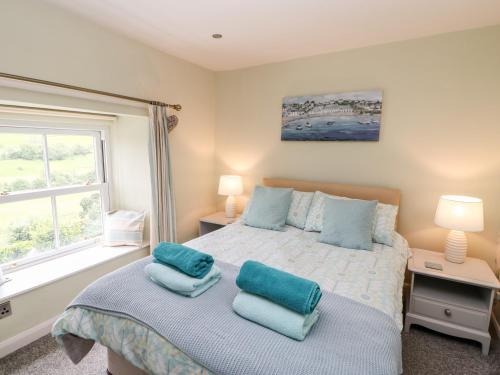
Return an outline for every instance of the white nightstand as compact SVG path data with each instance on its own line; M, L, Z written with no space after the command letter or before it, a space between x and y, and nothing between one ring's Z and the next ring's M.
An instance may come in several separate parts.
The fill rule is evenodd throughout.
M489 326L493 302L496 289L500 289L500 284L488 264L483 260L467 257L464 263L458 264L446 261L443 253L434 252L420 249L412 249L413 254L408 263L408 269L412 273L410 297L405 320L405 332L409 332L410 326L416 324L447 334L477 341L482 344L482 354L488 354L491 338L488 330ZM431 269L424 266L426 261L440 263L443 267L442 271Z
M225 212L216 212L216 213L203 217L199 219L199 235L201 236L221 228L236 221L239 216L238 214L236 218L228 218L225 216Z

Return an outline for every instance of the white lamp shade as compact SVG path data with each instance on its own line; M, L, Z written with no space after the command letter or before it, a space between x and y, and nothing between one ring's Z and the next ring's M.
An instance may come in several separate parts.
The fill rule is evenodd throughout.
M448 229L471 232L478 232L484 230L483 207L483 203L481 199L472 197L462 196L447 195L441 197L439 201L435 216L435 224Z
M218 190L218 194L221 195L231 196L232 195L239 195L243 193L242 177L237 175L221 175L220 178Z

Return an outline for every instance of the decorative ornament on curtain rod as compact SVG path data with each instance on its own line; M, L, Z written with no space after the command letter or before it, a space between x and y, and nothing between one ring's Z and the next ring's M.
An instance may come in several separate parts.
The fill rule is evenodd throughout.
M167 117L167 126L168 132L172 131L178 124L178 117L175 115L171 115Z

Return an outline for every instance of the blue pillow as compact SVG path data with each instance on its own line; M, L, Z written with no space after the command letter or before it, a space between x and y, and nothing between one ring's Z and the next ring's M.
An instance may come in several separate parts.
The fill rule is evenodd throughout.
M373 246L372 239L372 229L378 201L370 201L351 199L347 200L327 198L325 202L323 217L323 221L322 230L319 237L319 241L325 243L341 247L352 249L367 250L371 251Z
M248 204L248 210L246 210L243 220L245 224L254 227L265 229L276 230L280 231L284 230L289 208L292 200L292 195L293 189L289 188L275 188L259 186L256 186L252 195L251 201Z

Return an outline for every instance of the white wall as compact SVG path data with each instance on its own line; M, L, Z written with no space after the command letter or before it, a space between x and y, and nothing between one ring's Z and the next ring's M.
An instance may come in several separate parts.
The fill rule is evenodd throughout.
M0 348L3 341L52 318L62 313L64 309L76 296L81 291L91 282L104 275L141 258L147 255L149 248L118 258L117 258L69 277L18 296L11 300L12 315L10 317L0 320Z
M485 200L485 232L469 235L470 255L482 257L494 266L496 240L500 227L499 195L500 187L500 26L492 27L300 59L241 70L217 73L216 86L216 174L235 172L245 176L247 191L265 176L384 186L402 189L400 230L412 246L442 250L447 232L433 224L433 219L439 195L448 193L478 196ZM355 91L374 88L383 89L383 108L380 141L371 143L355 142L280 142L282 100L283 96Z
M150 195L151 191L149 162L148 153L148 139L149 135L148 126L148 120L146 117L130 116L120 116L117 120L110 128L110 146L112 166L112 208L149 212L150 208ZM144 231L145 238L149 238L149 214L147 214Z
M214 73L116 34L67 12L38 0L2 0L0 8L0 72L22 75L128 95L181 104L184 108L179 114L179 124L171 134L171 141L179 241L185 241L197 235L198 217L214 211L216 182L214 171ZM126 208L139 209L149 206L149 165L147 161L147 125L144 117L122 117L111 129L111 140L116 143L112 149L115 185L119 187L114 196L114 203ZM83 288L98 277L145 254L144 252L116 260L12 299L13 316L0 321L0 342L61 312L66 304ZM78 99L57 97L58 103L65 107L79 107L114 112L141 115L146 111ZM0 88L0 100L48 104L53 103L56 97L41 93L27 93L20 89Z
M186 241L197 234L197 218L214 210L215 203L214 148L214 73L116 34L56 7L37 0L3 0L0 13L0 72L10 73L60 82L133 96L181 104L184 108L178 115L180 120L179 125L171 134L172 154L178 223L179 240Z

